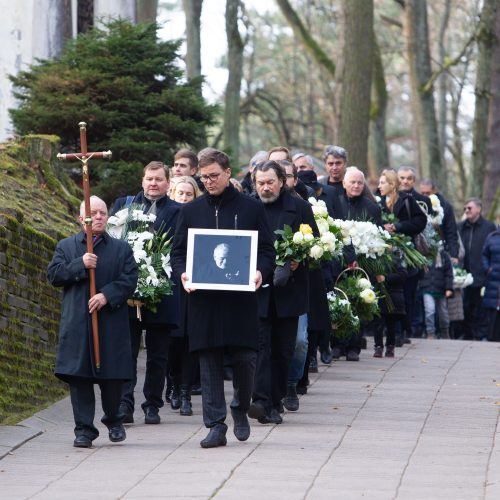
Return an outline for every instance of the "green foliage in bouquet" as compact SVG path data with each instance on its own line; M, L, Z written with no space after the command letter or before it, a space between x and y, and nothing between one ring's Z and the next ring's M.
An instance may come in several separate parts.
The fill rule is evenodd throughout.
M332 335L338 339L346 339L358 333L360 329L360 318L353 313L350 301L345 297L341 290L336 291L341 293L328 292L327 297L330 317L332 328Z

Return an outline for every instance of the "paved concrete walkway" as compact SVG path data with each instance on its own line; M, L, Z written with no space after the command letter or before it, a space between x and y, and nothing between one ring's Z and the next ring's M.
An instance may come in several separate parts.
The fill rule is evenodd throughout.
M309 394L301 398L300 412L284 414L284 424L277 426L254 424L250 439L243 443L237 441L229 429L227 447L208 450L200 449L199 442L207 433L201 422L201 397L193 397L195 416L182 417L168 407L161 410L162 423L156 426L143 424L141 411L135 412L136 424L127 427L128 436L126 442L115 444L108 442L106 429L100 424L101 435L89 450L72 448L72 416L69 400L65 399L15 427L0 427L0 467L0 498L5 499L170 499L183 498L243 500L291 499L412 499L495 500L500 498L500 438L498 426L500 403L500 344L421 340L398 350L395 359L373 359L370 350L363 352L359 363L338 361L329 366L320 366L320 374L312 376Z

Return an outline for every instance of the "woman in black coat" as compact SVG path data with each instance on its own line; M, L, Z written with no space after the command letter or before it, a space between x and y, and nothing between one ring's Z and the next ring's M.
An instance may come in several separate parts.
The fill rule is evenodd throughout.
M399 179L396 171L392 169L384 169L380 177L378 187L382 198L380 202L384 218L392 214L396 219L392 222L388 221L384 223L384 228L390 233L400 233L413 237L423 231L427 223L427 217L413 197L399 190ZM405 342L410 343L409 339L405 340L412 332L411 320L414 305L416 298L416 291L420 273L418 269L409 268L404 286L406 313L402 318L401 325L402 330L401 334L396 345L400 346Z

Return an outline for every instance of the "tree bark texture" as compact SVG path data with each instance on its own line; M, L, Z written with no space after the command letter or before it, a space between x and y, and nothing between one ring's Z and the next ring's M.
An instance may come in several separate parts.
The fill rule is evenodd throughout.
M379 46L377 42L376 35L374 38L373 71L371 93L370 120L368 154L368 173L370 178L374 179L378 177L378 173L383 169L389 166L389 157L386 139L386 115L388 100L388 96L382 59Z
M152 23L156 21L158 5L158 0L136 0L136 23Z
M238 28L238 21L241 3L240 0L226 0L226 32L228 47L228 79L225 96L224 125L224 144L225 150L230 156L234 162L239 162L239 139L240 117L240 93L243 68L243 54L244 44Z
M447 72L443 72L440 76L438 80L438 124L440 147L440 156L442 160L445 166L445 152L447 141L447 104L448 76ZM447 53L446 48L446 35L450 17L451 9L451 0L446 0L445 2L444 11L440 26L438 42L439 58L439 64L442 68L444 66Z
M491 100L489 112L489 142L487 150L486 165L486 171L484 180L483 195L483 213L488 215L492 221L499 212L500 206L500 7L496 12L496 24L495 28L496 42L492 59L491 78Z
M487 155L488 141L488 120L491 97L492 67L492 59L497 41L495 34L495 24L498 7L498 0L485 0L480 19L481 26L478 37L478 54L475 90L475 107L473 127L472 163L468 183L467 195L481 198L482 194Z
M203 0L183 0L183 4L186 20L186 57L185 59L187 71L187 78L190 80L201 76L201 13ZM201 84L200 86L200 94L201 92Z
M85 33L89 31L89 29L93 27L94 23L94 0L78 0L77 5L77 33Z
M418 159L421 173L423 177L431 177L436 181L441 191L447 191L446 180L446 174L443 168L440 153L439 140L433 91L432 86L428 91L422 88L432 77L427 16L427 0L405 0L404 5L404 20L406 51L409 64L410 82L412 93L412 102L415 114L416 128L416 137L418 148Z
M374 13L373 0L343 0L342 5L344 24L343 35L344 59L343 72L341 78L342 86L339 98L338 135L338 144L346 148L349 155L349 164L357 166L366 172L367 167L368 141L370 110L370 100L372 76L374 36L373 25Z

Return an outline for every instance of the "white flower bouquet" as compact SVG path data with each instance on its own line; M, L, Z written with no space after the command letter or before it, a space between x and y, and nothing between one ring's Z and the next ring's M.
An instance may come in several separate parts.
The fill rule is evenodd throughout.
M359 221L334 219L333 224L340 229L342 234L344 245L352 244L356 253L356 257L360 267L366 270L373 275L385 274L392 265L391 258L389 254L390 245L386 241L390 239L390 235L387 231L373 223L366 221Z
M380 309L378 303L380 297L376 292L365 271L360 268L353 268L342 271L337 280L336 287L342 291L348 299L355 315L362 321L370 321L376 316L380 316ZM349 271L352 271L352 276L345 273Z
M473 275L462 268L455 266L453 268L453 289L462 289L467 287L473 284Z
M444 215L444 210L439 199L437 195L433 194L429 196L431 203L432 208L434 215L428 213L428 218L430 218L431 222L436 225L441 225L443 221Z
M354 314L349 300L342 290L336 289L336 291L331 291L327 293L327 298L332 329L332 335L337 339L346 339L358 333L360 329L360 318Z
M161 226L157 232L149 229L155 221L157 215L144 213L141 205L133 204L128 208L122 209L113 216L109 217L107 231L112 236L127 241L133 250L134 257L139 269L138 283L132 299L141 303L150 311L156 312L158 304L164 295L171 295L173 291L173 283L171 279L170 253L171 249L171 240L168 236L168 232L163 232Z
M323 200L317 200L312 197L308 200L311 205L315 220L320 234L319 241L317 241L315 245L323 250L319 258L326 260L331 260L341 255L343 247L343 237L341 229L334 224L334 220L328 213L326 205ZM319 250L316 248L311 256L313 259L317 259L316 255L320 254Z

